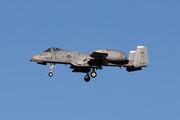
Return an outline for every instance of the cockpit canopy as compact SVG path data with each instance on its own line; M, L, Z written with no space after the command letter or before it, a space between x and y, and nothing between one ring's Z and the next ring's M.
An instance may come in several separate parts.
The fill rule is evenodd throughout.
M43 52L51 52L60 51L64 49L53 47L48 48L46 51Z

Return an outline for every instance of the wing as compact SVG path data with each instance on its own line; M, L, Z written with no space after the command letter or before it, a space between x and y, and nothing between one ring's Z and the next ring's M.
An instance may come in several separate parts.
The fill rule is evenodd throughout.
M75 66L90 67L102 66L102 65L106 66L108 64L108 60L105 58L109 55L102 50L97 50L95 51L84 59L82 60L74 61L70 63Z
M104 65L105 67L108 63L108 60L106 58L108 55L108 53L107 53L102 50L98 50L94 51L92 54L91 53L89 58L91 59L87 59L88 63L91 64L96 64L98 66Z

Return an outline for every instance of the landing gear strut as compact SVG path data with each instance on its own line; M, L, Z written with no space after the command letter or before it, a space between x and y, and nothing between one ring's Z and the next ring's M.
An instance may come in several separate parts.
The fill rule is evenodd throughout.
M56 66L53 62L50 66L51 71L50 71L48 75L50 76L48 77L52 77L53 75L53 73L51 72L55 71Z

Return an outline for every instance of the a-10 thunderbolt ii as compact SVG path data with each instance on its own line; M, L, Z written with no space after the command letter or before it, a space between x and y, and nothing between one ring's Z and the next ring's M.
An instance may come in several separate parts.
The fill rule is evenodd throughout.
M40 54L33 56L30 61L34 61L42 65L47 65L47 63L50 63L50 68L51 70L48 75L51 77L53 76L53 71L55 71L56 64L66 64L70 65L70 68L73 69L72 72L77 72L86 73L86 75L84 78L85 81L88 82L90 81L90 76L94 79L97 75L98 74L94 71L98 69L103 69L103 66L113 66L124 67L128 72L140 70L144 67L148 66L149 64L147 49L147 47L143 46L138 46L136 51L130 51L129 57L127 60L127 57L125 53L120 51L106 49L100 50L95 50L93 53L89 54L80 53L76 51L74 52L70 51L66 51L62 49L53 47L47 49L47 50ZM90 71L90 75L89 77L89 73Z

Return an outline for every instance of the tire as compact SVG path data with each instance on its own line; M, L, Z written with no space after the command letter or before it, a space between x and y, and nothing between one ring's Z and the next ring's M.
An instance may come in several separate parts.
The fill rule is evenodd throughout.
M53 76L53 73L51 72L50 71L48 75L50 76L48 77L51 77Z
M84 78L85 82L89 82L90 80L89 74L88 76L87 74Z
M97 74L96 72L91 72L91 77L94 78L98 75Z

